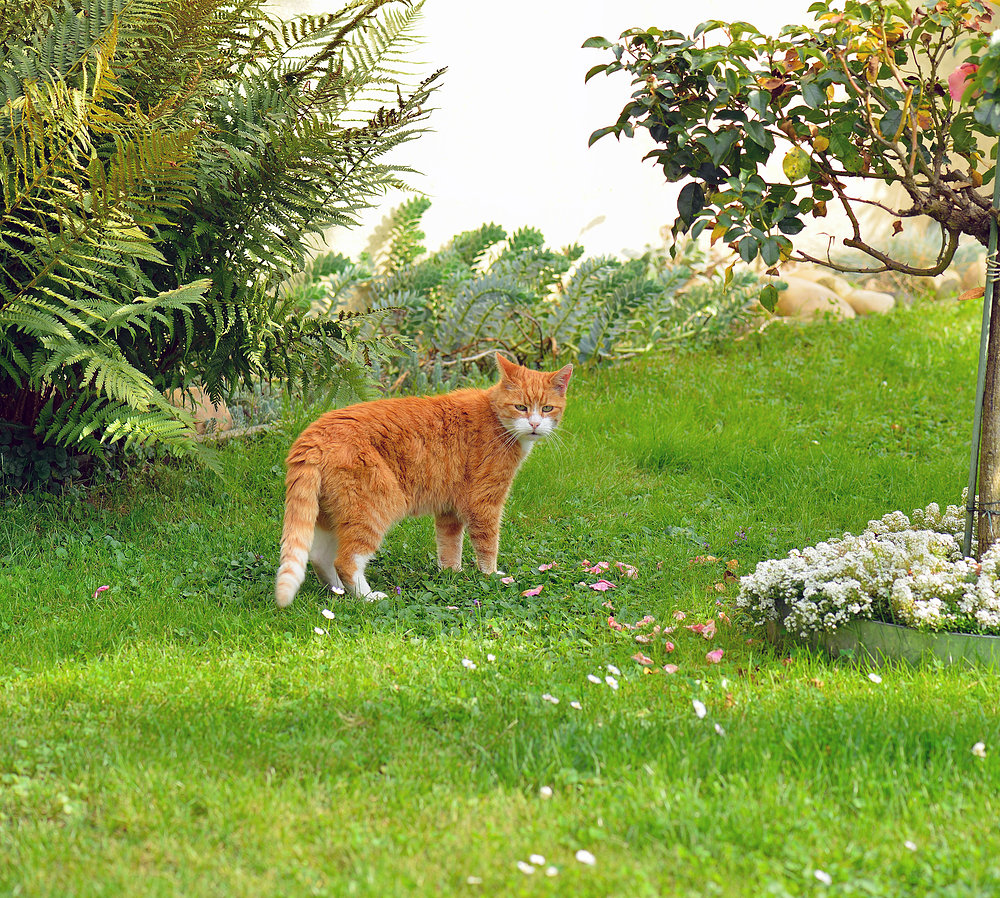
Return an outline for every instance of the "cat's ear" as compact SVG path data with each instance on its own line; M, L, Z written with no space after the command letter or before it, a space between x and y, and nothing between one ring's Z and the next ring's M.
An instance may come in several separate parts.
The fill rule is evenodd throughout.
M573 369L572 363L567 365L551 375L553 388L560 397L565 397Z
M498 352L495 355L497 366L501 376L501 381L516 379L516 374L519 366L511 362Z

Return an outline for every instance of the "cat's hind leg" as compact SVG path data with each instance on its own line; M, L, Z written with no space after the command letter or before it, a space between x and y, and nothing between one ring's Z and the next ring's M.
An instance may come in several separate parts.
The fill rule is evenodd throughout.
M462 551L464 532L464 524L454 513L447 512L435 515L435 530L438 554L439 568L460 571L462 567Z
M336 570L345 587L354 595L372 601L386 597L385 593L372 590L365 577L365 568L380 546L384 534L369 523L343 523L338 524L337 535L338 546L335 563Z
M313 544L310 550L309 560L322 581L334 592L343 593L344 586L337 572L335 564L338 545L337 535L321 526L317 525L314 532Z

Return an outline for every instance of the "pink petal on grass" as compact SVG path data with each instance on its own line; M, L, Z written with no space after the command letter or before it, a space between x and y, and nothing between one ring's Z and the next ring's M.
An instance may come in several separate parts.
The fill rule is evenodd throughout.
M590 585L590 588L597 591L605 591L616 588L615 584L602 578L595 583Z
M502 577L500 582L505 585L509 585L515 582L515 578L512 576L505 576L507 577Z
M653 660L649 657L645 655L641 652L638 652L632 656L631 655L632 659L636 661L640 664L645 666L649 666L653 664Z
M102 585L97 588L92 597L92 598L96 598L99 594L105 591L110 589L110 586L106 585Z
M673 618L679 621L685 619L687 615L682 611L678 610L673 613Z
M709 663L716 664L720 663L725 651L721 649L717 649L706 653L706 659Z
M555 567L555 563L548 563L539 565L538 570L540 572L544 572L549 570Z
M543 585L540 585L533 588L526 590L522 592L522 596L529 597L538 596L543 589Z
M676 664L669 663L663 666L663 670L668 674L675 674L679 669Z
M616 631L621 631L624 629L623 625L619 623L615 620L613 616L608 616L608 626L612 629Z
M633 566L629 564L620 562L615 562L615 567L626 576L630 578L638 578L638 570Z
M665 651L669 653L675 651L675 645L669 640L665 642Z
M968 83L978 70L978 65L966 62L961 65L949 75L948 80L949 93L952 99L956 102L961 102Z
M585 567L585 572L593 574L598 574L609 569L609 565L606 561L601 561L590 567Z

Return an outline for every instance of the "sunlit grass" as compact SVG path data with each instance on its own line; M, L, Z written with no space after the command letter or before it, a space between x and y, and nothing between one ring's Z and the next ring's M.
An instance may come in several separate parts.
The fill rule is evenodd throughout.
M983 895L995 892L1000 873L997 683L993 671L928 667L869 670L799 650L779 652L745 629L732 608L733 578L764 558L859 527L888 511L956 501L965 482L978 310L951 305L900 311L888 318L795 330L778 327L714 351L644 358L628 366L575 374L563 440L535 452L518 477L507 511L499 562L514 582L436 571L430 522L410 521L393 530L368 579L390 597L372 604L326 595L311 576L290 609L278 613L271 598L282 504L281 465L289 431L224 449L224 476L162 466L78 498L8 501L0 523L0 894L53 895L807 895ZM717 628L711 640L686 627L712 620ZM589 587L602 577L616 584L602 593ZM630 579L615 561L637 568Z

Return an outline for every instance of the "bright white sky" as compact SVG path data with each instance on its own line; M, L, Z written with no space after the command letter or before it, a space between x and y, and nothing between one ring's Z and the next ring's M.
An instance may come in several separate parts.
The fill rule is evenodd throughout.
M670 0L510 0L493 6L462 0L427 0L421 29L425 41L415 54L432 69L449 67L429 121L430 132L399 150L399 161L422 172L411 183L431 197L433 205L423 219L428 248L435 249L456 233L493 220L511 232L522 226L537 226L554 248L581 241L590 255L642 250L646 245L660 243L659 230L674 221L676 188L666 184L651 164L639 161L646 151L637 139L618 143L610 136L587 148L590 133L615 121L631 92L628 75L597 76L584 86L585 71L607 58L607 52L580 49L585 39L598 34L614 41L626 28L652 26L688 32L705 19L746 19L765 32L776 31L785 23L807 21L808 0L786 0L752 6L743 0L705 0L689 4ZM406 197L395 194L366 216L361 230L332 232L331 247L355 255L383 215ZM335 9L336 0L290 0L273 4L285 15Z

